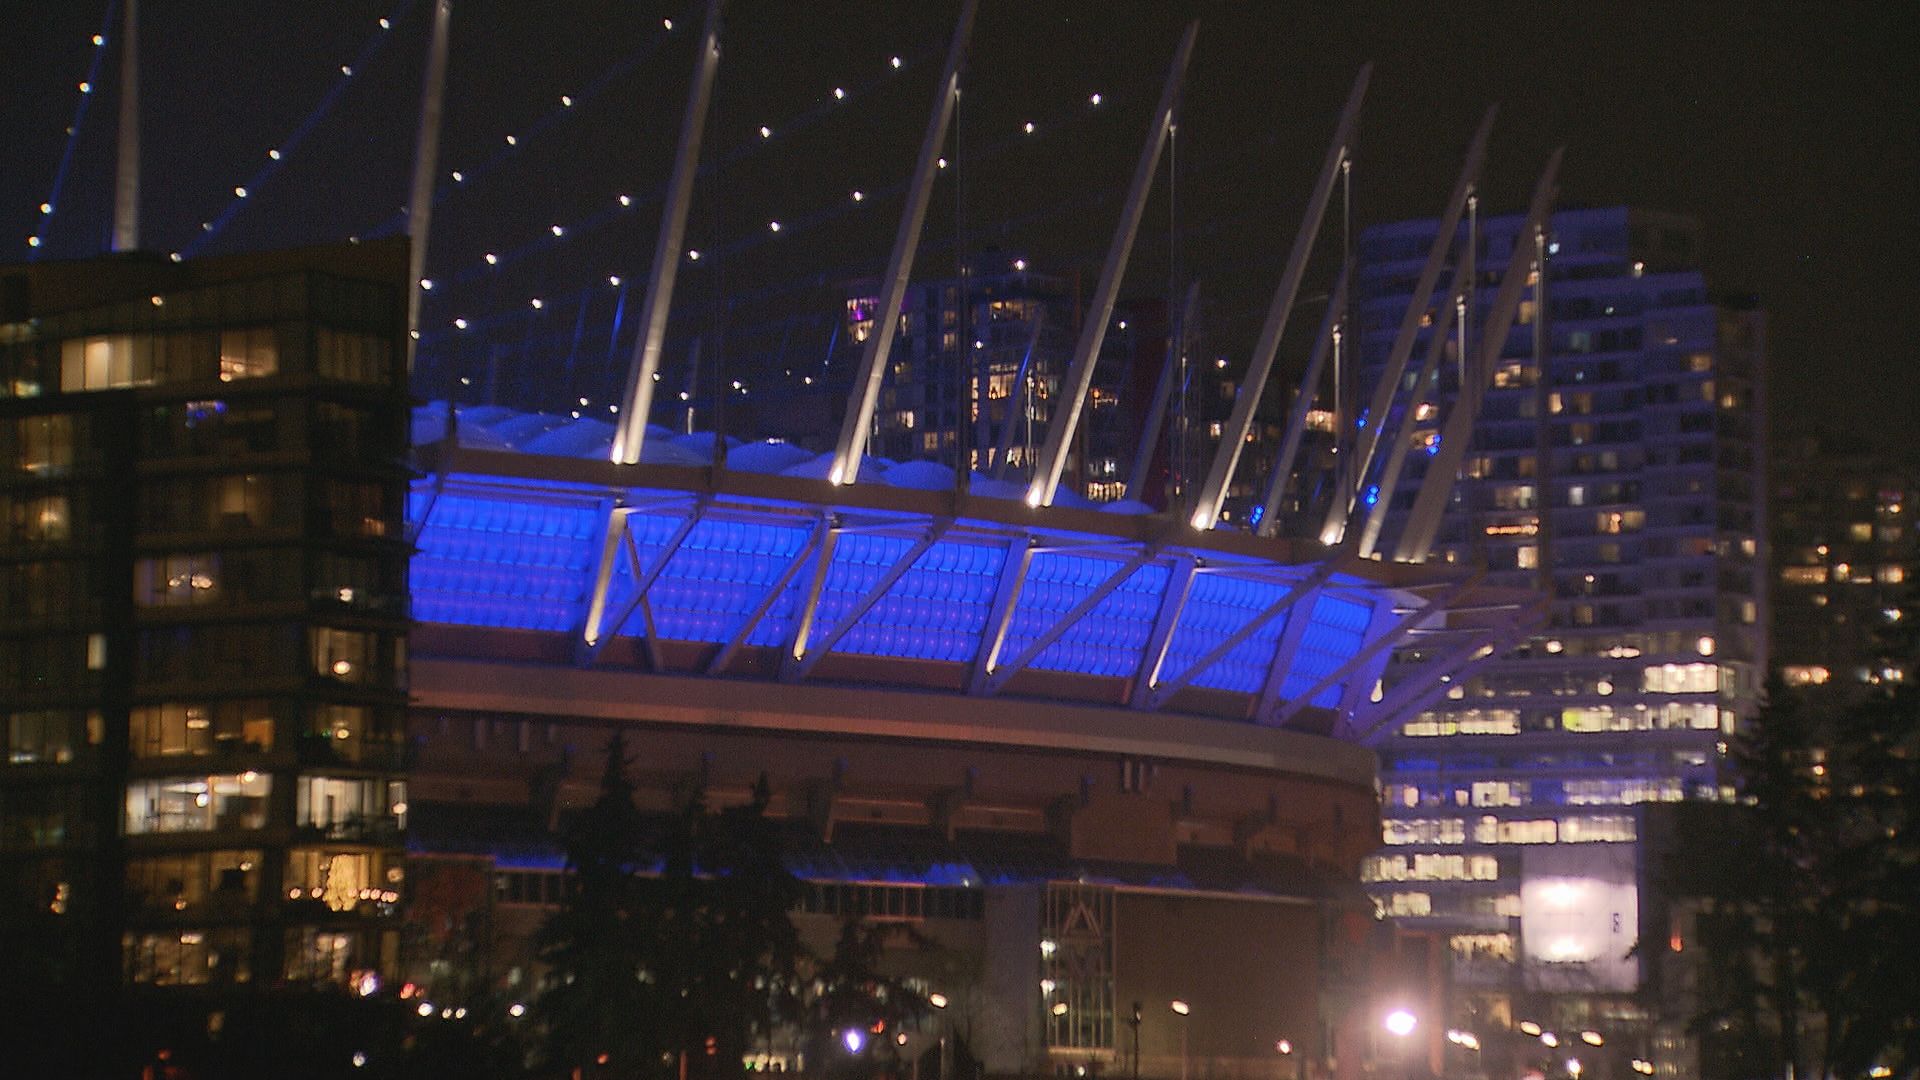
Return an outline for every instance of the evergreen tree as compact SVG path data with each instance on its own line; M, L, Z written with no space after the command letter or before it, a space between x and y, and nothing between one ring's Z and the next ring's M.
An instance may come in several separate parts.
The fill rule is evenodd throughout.
M1752 806L1750 843L1706 853L1696 871L1710 878L1705 892L1722 962L1702 990L1706 1031L1738 1024L1778 1030L1779 1061L1812 1062L1817 1075L1863 1076L1878 1065L1908 1076L1920 1069L1920 912L1920 726L1920 612L1911 600L1893 613L1881 642L1885 658L1867 692L1852 699L1770 685L1766 705L1731 747L1744 799Z
M665 1077L684 1069L687 1075L724 1080L744 1075L744 1054L779 1018L801 949L789 913L802 887L783 865L778 829L764 816L771 796L763 775L748 805L710 813L703 790L696 789L667 817L651 827L634 805L620 738L615 736L597 801L577 818L567 833L568 864L574 876L563 906L543 928L541 957L551 967L550 988L539 1000L552 1065L598 1067L598 1075Z
M855 1080L901 1069L900 1035L932 1009L924 995L880 971L881 959L889 938L902 934L924 948L928 943L907 926L866 922L851 916L843 925L832 955L818 966L806 1004L802 1030L802 1047L810 1070L822 1069L830 1076Z
M548 985L536 1001L535 1013L544 1028L548 1063L566 1068L605 1061L629 1075L644 1075L643 1065L656 1061L665 1041L656 985L643 979L651 944L639 902L636 874L647 863L645 824L633 802L633 787L627 779L624 739L617 733L609 745L599 794L594 803L574 819L565 835L569 880L564 902L541 929L538 942L540 960L549 967Z

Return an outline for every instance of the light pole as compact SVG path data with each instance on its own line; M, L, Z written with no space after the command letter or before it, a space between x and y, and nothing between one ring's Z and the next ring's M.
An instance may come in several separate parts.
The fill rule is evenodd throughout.
M1181 1065L1180 1080L1189 1080L1189 1044L1188 1040L1190 1007L1186 1000L1175 999L1169 1002L1170 1010L1180 1017L1181 1049Z
M1397 1043L1395 1057L1405 1066L1410 1053L1409 1038L1418 1027L1418 1019L1411 1011L1403 1007L1398 1007L1388 1012L1383 1019L1383 1026L1390 1035L1394 1036Z
M937 1080L947 1080L948 1069L947 1064L947 1025L943 1020L938 1041L937 1066ZM928 995L928 1003L937 1010L945 1010L950 1002L944 994L936 992Z
M1142 1020L1142 1004L1137 1000L1132 1003L1131 1018L1129 1022L1132 1032L1133 1046L1132 1069L1132 1080L1140 1080L1140 1031Z

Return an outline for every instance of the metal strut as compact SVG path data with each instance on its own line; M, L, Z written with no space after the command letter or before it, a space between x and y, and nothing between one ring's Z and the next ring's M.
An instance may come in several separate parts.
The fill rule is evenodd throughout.
M1393 555L1395 562L1423 562L1430 552L1442 514L1455 485L1457 473L1476 420L1481 397L1509 334L1534 254L1530 238L1545 226L1554 195L1554 187L1564 148L1555 149L1536 183L1526 218L1516 236L1514 249L1481 332L1480 344L1446 420L1439 450L1429 465Z
M1444 267L1447 251L1454 241L1459 221L1477 184L1498 106L1488 109L1474 135L1438 225L1438 229L1405 310L1385 366L1365 412L1361 414L1354 453L1347 465L1353 486L1334 493L1322 532L1322 539L1333 543L1344 537L1346 523L1365 484L1378 443L1379 434L1409 358L1419 328Z
M724 0L709 0L690 90L667 190L667 195L640 317L640 324L610 456L614 464L639 463L678 269L703 131L720 54L719 35Z
M112 251L127 252L139 250L140 129L139 123L138 32L137 0L124 0L121 52L121 87L116 166Z
M854 374L848 407L838 439L829 481L835 484L851 484L857 479L891 346L894 339L937 168L958 93L959 70L967 48L979 0L964 0L946 59L885 274L872 331L864 345L859 368Z
M1369 558L1373 555L1405 466L1418 409L1431 395L1431 386L1452 330L1461 313L1460 309L1473 274L1470 262L1463 261L1438 322L1434 325L1423 361L1408 392L1406 404L1389 438L1389 450L1379 475L1378 489L1368 510L1357 548L1360 557ZM1389 417L1382 417L1382 431Z
M1189 287L1176 324L1170 337L1167 353L1146 417L1141 429L1135 458L1123 498L1141 500L1147 484L1147 475L1160 444L1159 434L1164 421L1173 386L1177 380L1182 360L1186 354L1192 324L1196 316L1199 297L1200 283L1197 279Z
M1315 399L1321 372L1337 329L1345 314L1347 304L1349 275L1344 266L1324 316L1284 432L1282 446L1270 473L1268 490L1256 531L1259 536L1272 536L1278 529L1278 511L1285 494L1304 434L1307 416Z
M1018 404L1019 420L1025 421L1032 402L1025 394L1032 362L1042 334L1045 318L1044 308L1034 307L1032 325L1026 349L1013 381L1010 385L1006 414L991 465L991 478L997 481L1003 479L1007 471L1016 423L1015 408ZM1032 451L1030 442L1025 452L1030 459Z
M1340 117L1284 270L1273 297L1230 416L1189 522L1196 530L1211 530L1218 520L1228 485L1241 455L1289 318L1338 175L1348 158L1372 67L1369 63L1360 69Z
M1045 443L1031 479L1026 499L1029 506L1052 505L1069 448L1079 422L1107 327L1161 154L1167 140L1198 30L1198 22L1190 23L1177 49L1148 132L1147 141L1136 164L1125 206L1109 247L1102 271L1066 376L1061 387L1061 403L1048 426Z
M437 0L433 17L426 72L423 77L421 116L408 211L408 231L410 240L406 356L406 368L410 374L414 368L434 189L450 34L451 0Z

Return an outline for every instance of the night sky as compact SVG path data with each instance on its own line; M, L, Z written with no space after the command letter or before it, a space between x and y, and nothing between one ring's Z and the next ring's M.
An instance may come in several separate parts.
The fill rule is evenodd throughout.
M1706 272L1717 293L1757 293L1771 314L1774 414L1907 428L1920 400L1909 327L1919 306L1916 21L1906 4L1457 5L983 0L948 170L935 193L917 273L951 272L958 252L996 248L1092 283L1172 51L1187 18L1202 22L1177 141L1172 205L1164 165L1128 278L1127 295L1164 296L1170 276L1202 279L1210 348L1243 357L1250 347L1342 100L1361 62L1377 63L1355 153L1355 225L1437 213L1480 111L1501 104L1483 188L1491 210L1517 209L1550 149L1565 144L1561 206L1626 203L1698 215L1706 224ZM603 402L631 344L607 340L622 281L637 305L698 31L699 6L662 0L458 0L422 350L469 367L494 345L539 378ZM682 272L670 358L693 333L719 342L729 368L754 379L823 355L835 284L883 264L957 3L733 0L688 241L707 257ZM144 242L150 249L208 254L380 234L397 226L411 162L429 0L331 0L327 3L151 0L143 4ZM102 249L108 229L118 57L108 50L77 138L67 137L108 11L96 0L0 0L0 261L87 256ZM70 162L51 216L42 215L64 154Z

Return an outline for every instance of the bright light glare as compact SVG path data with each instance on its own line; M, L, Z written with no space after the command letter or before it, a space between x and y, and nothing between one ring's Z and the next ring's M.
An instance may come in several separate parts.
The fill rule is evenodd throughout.
M1412 1034L1417 1026L1417 1019L1411 1012L1405 1009L1396 1009L1386 1015L1383 1022L1387 1031L1396 1036L1404 1037Z
M1177 999L1170 1001L1169 1006L1172 1011L1177 1014L1183 1016L1190 1015L1190 1004L1184 1000Z

